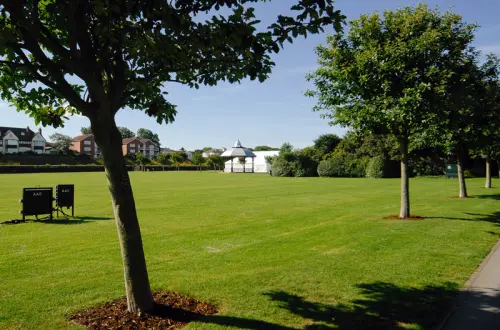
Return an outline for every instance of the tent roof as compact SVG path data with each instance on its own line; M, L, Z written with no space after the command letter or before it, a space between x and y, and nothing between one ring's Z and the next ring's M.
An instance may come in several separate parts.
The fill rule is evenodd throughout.
M244 148L239 140L237 140L233 148L225 151L221 156L222 157L228 158L243 157L256 157L256 156L252 151L247 148Z

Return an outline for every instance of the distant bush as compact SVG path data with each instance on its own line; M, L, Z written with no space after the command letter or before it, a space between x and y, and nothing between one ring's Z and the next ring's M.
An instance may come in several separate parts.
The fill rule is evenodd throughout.
M0 174L11 173L47 173L70 172L104 172L104 166L94 165L23 165L13 166L7 165L5 166L0 166ZM132 166L126 166L129 171L133 170Z
M290 177L294 176L294 172L293 163L288 160L283 158L278 157L272 161L271 171L273 176L284 177Z
M332 155L332 157L326 160L321 161L318 166L317 170L319 177L340 177L345 176L344 159L338 155Z
M386 162L384 157L382 156L374 156L369 162L366 169L366 177L373 178L383 178L384 176L385 170L385 166Z
M317 171L318 163L309 156L298 153L292 166L293 170L293 175L296 177L312 177L317 176Z

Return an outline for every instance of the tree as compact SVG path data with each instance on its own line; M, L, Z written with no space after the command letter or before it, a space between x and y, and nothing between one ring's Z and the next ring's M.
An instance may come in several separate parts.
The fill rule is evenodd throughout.
M246 78L263 81L268 78L274 65L270 54L277 53L286 42L292 42L295 37L323 31L323 26L332 25L340 31L344 17L333 8L333 0L299 0L291 9L295 17L280 15L275 23L261 31L257 30L258 21L247 0L234 0L150 1L140 0L92 1L88 0L76 1L35 0L13 1L0 0L0 97L33 117L37 125L63 126L65 114L80 114L90 119L92 132L103 156L122 253L128 309L132 312L148 311L154 307L148 276L139 224L131 185L122 151L122 139L115 120L116 113L124 107L145 112L160 124L173 122L177 113L176 106L167 100L167 93L162 87L171 83L180 83L196 89L201 85L216 85L219 81L240 82ZM218 12L201 21L200 15Z
M161 153L160 153L156 156L156 160L161 164L164 165L166 164L168 159L167 154Z
M152 132L151 130L143 128L139 128L137 132L137 138L142 139L148 139L158 146L160 146L160 143L158 135Z
M178 152L176 152L170 155L170 161L174 164L175 164L178 170L179 170L179 165L186 159Z
M82 127L81 130L81 134L84 135L88 135L92 134L92 130L91 127Z
M218 169L224 166L224 162L221 156L219 155L212 155L208 157L206 161L207 166L213 166L214 170L217 169Z
M284 142L280 148L280 153L288 153L293 152L293 145L287 142Z
M73 139L69 136L58 133L55 133L49 136L49 137L54 149L58 151L59 152L68 152L72 146L73 144Z
M318 161L322 159L326 155L332 152L337 146L341 141L341 138L334 134L324 134L319 136L315 141L314 139L314 147L317 151L318 152L317 157L316 155Z
M125 127L122 127L118 126L118 130L119 130L122 137L122 139L130 138L135 137L135 134L129 129Z
M200 166L204 163L205 160L204 159L201 152L196 152L192 155L192 159L191 160L193 163L194 164L199 167Z
M135 155L136 159L136 163L140 165L142 168L142 170L144 170L144 166L150 164L151 162L151 160L147 157L143 155L139 152L138 151Z
M449 12L441 13L436 9L432 10L422 3L416 7L408 7L392 11L385 11L382 18L378 13L363 16L350 22L348 32L328 37L327 45L316 48L321 67L307 77L314 82L315 89L309 91L305 94L317 98L316 111L323 111L323 117L331 120L331 124L338 124L362 131L368 131L375 134L393 134L397 139L400 152L401 174L401 206L399 218L408 218L410 214L409 187L409 170L408 166L409 144L412 137L438 125L446 115L445 109L447 98L445 91L453 76L456 63L461 61L469 50L476 26L463 23L461 16Z
M279 150L279 148L275 148L268 146L255 146L257 147L253 148L253 151L275 151Z
M476 110L480 117L480 123L481 129L473 132L476 139L475 147L471 148L471 155L485 159L486 173L485 188L491 188L491 161L500 159L500 141L497 139L500 135L500 60L497 56L490 54L481 67L482 81L480 97L481 101L473 104L478 108Z

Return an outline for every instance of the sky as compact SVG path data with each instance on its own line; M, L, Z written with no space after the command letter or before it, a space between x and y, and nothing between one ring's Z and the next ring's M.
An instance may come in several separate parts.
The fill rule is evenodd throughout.
M315 46L324 43L328 34L332 34L334 29L327 29L325 33L296 39L293 44L287 44L279 54L272 56L276 65L270 78L263 83L246 80L239 84L223 84L213 87L202 87L198 90L174 83L165 85L165 89L169 92L169 101L177 106L178 113L174 124L160 125L142 112L125 109L118 112L116 119L118 125L127 127L135 132L140 128L148 128L159 135L162 147L178 149L182 147L188 150L200 149L204 147L231 147L238 138L245 147L264 145L278 147L284 142L289 142L297 148L301 148L311 145L319 135L327 133L344 134L346 130L340 127L330 127L327 120L320 119L320 114L312 111L315 100L304 96L304 92L313 85L305 80L305 75L317 67L317 58L314 52ZM439 0L427 1L405 0L336 0L336 7L346 16L348 20L358 18L361 14L398 8L423 2L432 7L438 6L441 10L451 9L462 16L466 22L479 24L474 45L485 53L494 53L500 55L500 0ZM25 127L35 128L34 121L23 113L19 113L12 107L0 100L0 126ZM256 6L256 16L264 22L272 22L278 14L286 13L297 0L274 0ZM80 135L80 127L91 125L86 117L72 116L65 124L64 128L58 128L57 132L72 136ZM50 127L42 127L43 134L46 139L57 130Z

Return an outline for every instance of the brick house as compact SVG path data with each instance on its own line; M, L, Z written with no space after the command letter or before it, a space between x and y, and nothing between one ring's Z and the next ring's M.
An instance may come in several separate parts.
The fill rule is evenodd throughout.
M38 154L43 154L45 151L46 141L42 134L41 128L36 132L32 131L29 127L24 128L4 127L0 127L0 152L5 153L34 152Z
M134 155L138 152L142 152L142 143L138 138L134 137L132 138L127 138L122 140L122 149L123 155Z
M81 135L74 138L73 139L73 144L71 148L70 149L75 151L78 153L84 153L94 158L98 158L102 156L99 149L96 143L95 142L94 135L90 134L86 134L88 135Z
M140 141L142 145L140 153L151 159L157 156L160 151L160 148L154 142L149 139L141 139Z

